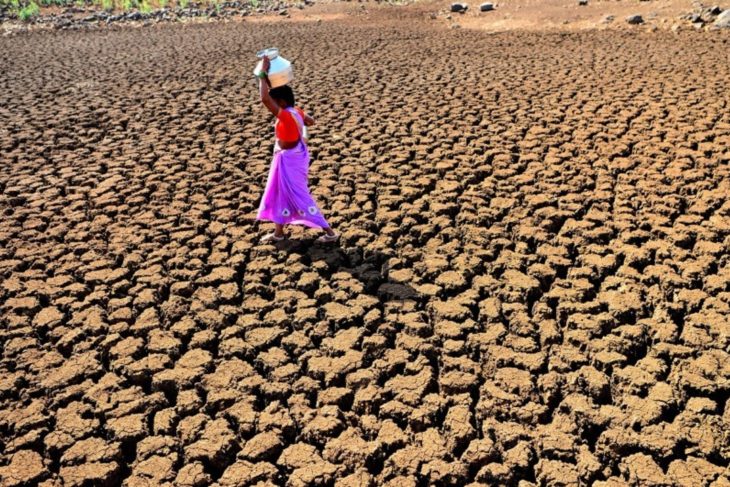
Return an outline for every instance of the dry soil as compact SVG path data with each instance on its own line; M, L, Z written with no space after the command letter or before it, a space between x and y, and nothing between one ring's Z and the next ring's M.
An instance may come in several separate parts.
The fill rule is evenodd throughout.
M576 486L730 486L730 90L730 38L723 33L614 31L488 33L448 28L408 9L388 9L321 22L243 22L25 34L0 39L0 484L4 486L168 485L413 486L439 485ZM256 49L274 44L295 63L298 103L319 121L312 133L311 186L342 238L339 246L317 246L314 233L297 230L279 247L256 244L266 227L253 221L270 160L272 128L250 75Z

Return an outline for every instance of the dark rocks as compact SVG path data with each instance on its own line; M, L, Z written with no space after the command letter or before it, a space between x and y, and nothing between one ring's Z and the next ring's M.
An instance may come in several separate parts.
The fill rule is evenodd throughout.
M451 12L456 13L464 13L466 12L468 8L468 4L462 3L452 3L450 9Z
M720 7L716 6L710 7L705 7L699 6L692 11L680 17L682 20L686 20L696 28L701 29L707 26L711 26L711 28L730 28L730 10L723 11Z
M630 16L626 18L626 22L631 25L638 25L644 23L644 18L640 15L636 14Z
M489 2L485 2L480 5L480 11L482 12L486 12L494 10L494 6L493 4Z

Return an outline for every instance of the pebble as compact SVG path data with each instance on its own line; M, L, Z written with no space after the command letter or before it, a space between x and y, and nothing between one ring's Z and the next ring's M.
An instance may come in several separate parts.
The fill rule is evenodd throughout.
M578 0L578 5L581 6L587 6L588 4L588 0Z
M480 6L480 11L482 12L486 12L494 10L494 6L493 3L485 2L487 3L482 3Z
M641 15L636 14L630 16L626 18L626 22L631 25L638 25L644 23L644 20Z
M468 8L468 4L462 3L452 3L450 8L451 12L460 13L466 12Z

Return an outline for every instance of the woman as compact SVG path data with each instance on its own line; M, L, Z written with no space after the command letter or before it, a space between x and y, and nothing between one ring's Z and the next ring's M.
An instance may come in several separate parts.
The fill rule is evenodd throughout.
M264 56L259 84L261 101L276 118L275 132L276 140L273 158L264 194L258 212L257 219L275 222L275 231L262 239L262 243L274 243L285 239L284 224L299 224L314 228L322 228L325 233L316 240L321 243L335 242L339 236L331 229L315 203L308 189L309 152L304 137L304 126L314 125L314 119L295 106L294 93L288 85L271 89L267 75L270 65L270 60Z

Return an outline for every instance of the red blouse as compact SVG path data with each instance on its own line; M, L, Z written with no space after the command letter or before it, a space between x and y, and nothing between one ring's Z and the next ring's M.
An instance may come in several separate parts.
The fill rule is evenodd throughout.
M297 122L292 114L286 109L280 109L277 116L277 121L275 127L275 135L278 140L284 142L297 142L300 138L299 128ZM304 112L296 106L295 109L300 116L303 124L304 116Z

